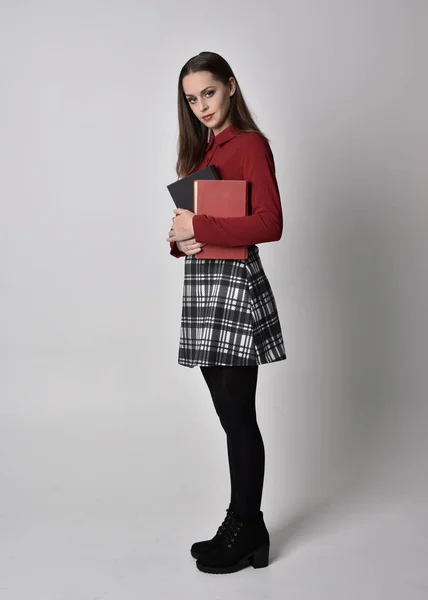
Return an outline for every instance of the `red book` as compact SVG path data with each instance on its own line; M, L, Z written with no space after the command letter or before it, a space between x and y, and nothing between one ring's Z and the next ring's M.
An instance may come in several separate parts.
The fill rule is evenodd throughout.
M194 214L203 214L216 217L238 217L247 216L248 212L248 182L245 180L194 180ZM196 258L205 259L248 259L248 246L233 246L229 247L210 244L206 244L199 253L195 254Z

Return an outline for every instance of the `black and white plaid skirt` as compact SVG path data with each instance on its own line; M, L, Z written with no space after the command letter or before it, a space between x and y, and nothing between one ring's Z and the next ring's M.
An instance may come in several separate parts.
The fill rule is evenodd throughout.
M198 259L194 255L185 257L182 309L178 363L186 367L223 365L228 366L248 366L284 360L286 355L276 303L271 287L263 269L257 246L249 246L248 259L241 260L221 259Z

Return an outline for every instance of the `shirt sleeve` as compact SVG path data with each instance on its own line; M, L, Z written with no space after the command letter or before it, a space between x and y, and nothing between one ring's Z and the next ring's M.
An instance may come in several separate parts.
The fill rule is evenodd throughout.
M185 256L185 253L179 250L179 249L176 242L170 242L170 255L171 255L177 258Z
M283 221L280 195L275 173L275 167L273 155L268 141L257 134L250 134L242 137L243 151L242 165L243 179L249 181L251 213L247 216L239 217L215 217L202 214L193 216L194 236L197 242L226 246L232 246L251 245L266 242L279 240L282 235Z

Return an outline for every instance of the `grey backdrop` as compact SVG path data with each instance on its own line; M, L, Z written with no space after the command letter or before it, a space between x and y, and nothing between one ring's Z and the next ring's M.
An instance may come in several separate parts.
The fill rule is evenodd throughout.
M428 85L426 68L428 4L423 0L347 0L190 3L113 1L0 1L1 326L0 505L0 593L3 600L66 600L206 598L426 598L427 520L427 230ZM266 448L266 475L262 508L272 537L272 564L268 569L215 578L197 572L188 550L194 540L212 536L224 515L229 492L225 439L200 372L177 365L183 261L170 257L166 239L174 209L165 185L175 178L177 128L176 103L178 73L186 60L204 49L219 52L230 62L261 130L271 139L284 213L284 233L279 243L260 245L262 260L276 296L288 355L286 362L260 367L257 410Z

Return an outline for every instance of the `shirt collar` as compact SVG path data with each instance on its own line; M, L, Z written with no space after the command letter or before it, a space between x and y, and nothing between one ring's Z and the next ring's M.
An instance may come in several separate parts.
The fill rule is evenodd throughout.
M236 129L231 125L230 125L223 130L219 134L215 135L211 129L210 132L210 136L208 141L206 150L208 150L214 145L218 146L223 144L231 139L236 136L240 131Z

